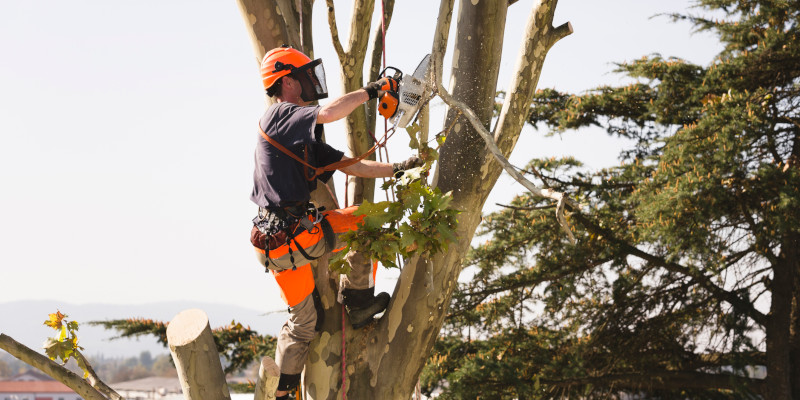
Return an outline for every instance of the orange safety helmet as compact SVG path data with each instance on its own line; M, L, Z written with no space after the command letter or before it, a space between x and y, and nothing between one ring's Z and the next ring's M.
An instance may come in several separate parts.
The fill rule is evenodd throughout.
M261 64L261 72L263 87L268 90L282 77L290 74L301 83L303 90L301 96L304 101L313 101L326 98L328 94L326 85L324 69L321 63L321 59L312 60L302 52L285 45L271 50L264 57Z

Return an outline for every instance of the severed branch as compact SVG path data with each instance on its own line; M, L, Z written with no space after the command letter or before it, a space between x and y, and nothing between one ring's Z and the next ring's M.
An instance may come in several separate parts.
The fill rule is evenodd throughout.
M41 354L16 341L12 338L4 334L0 334L0 348L1 348L16 358L36 368L69 387L86 400L108 400L109 398L122 400L122 397L107 397L103 395L99 389L94 387L89 383L76 374Z
M530 211L548 209L556 207L555 205L538 206L530 207L518 206L506 205L499 203L494 203L498 206L515 210Z
M449 107L459 110L468 120L476 131L484 140L490 152L505 171L534 195L557 201L557 209L556 216L562 228L566 233L571 243L575 245L576 241L566 220L564 211L566 204L576 209L578 205L575 201L570 199L563 193L547 188L540 188L525 178L507 159L497 145L492 134L484 127L476 113L464 103L456 99L447 91L442 83L442 61L446 47L449 25L449 19L452 15L452 1L443 0L440 10L434 41L432 55L434 66L430 72L431 76L427 79L429 84L433 83L435 91ZM554 43L556 37L548 36L548 42ZM568 34L566 30L560 29L559 34ZM568 31L572 31L571 25L566 24ZM536 25L528 23L533 29ZM531 39L532 35L527 38Z

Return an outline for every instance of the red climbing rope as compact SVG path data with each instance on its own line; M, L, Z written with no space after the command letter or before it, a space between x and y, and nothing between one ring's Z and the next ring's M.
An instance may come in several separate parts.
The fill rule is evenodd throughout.
M342 364L342 384L341 388L342 392L342 399L346 400L346 352L345 341L346 343L345 328L346 324L345 317L345 307L342 303Z

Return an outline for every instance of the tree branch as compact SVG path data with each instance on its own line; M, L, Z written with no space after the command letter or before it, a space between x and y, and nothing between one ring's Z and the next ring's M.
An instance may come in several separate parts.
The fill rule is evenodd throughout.
M110 399L115 400L126 400L114 390L106 384L99 378L87 359L77 349L73 351L73 355L76 359L77 362L83 366L88 374L87 379L91 386L103 394Z
M440 20L435 36L432 55L434 60L434 68L430 69L432 75L428 80L429 84L433 84L436 92L449 107L454 108L462 112L476 131L484 140L489 151L504 170L533 194L537 196L551 199L558 202L556 215L562 228L566 233L571 243L577 243L564 217L564 206L568 204L577 210L578 204L561 193L548 188L543 189L530 182L517 169L513 167L498 146L492 134L484 127L476 113L464 103L451 96L442 83L442 61L446 46L447 33L442 31L443 25ZM529 62L524 58L539 51L535 47L540 37L534 33L538 32L536 26L535 19L543 18L540 13L549 13L551 19L554 7L551 3L549 8L540 4L533 9L528 25L528 34L517 67L517 75L530 75L521 73L521 69L529 68ZM509 110L523 109L522 105L512 108L511 104L520 103L520 94L518 88L523 85L515 78L516 83L512 85L515 89L504 104L501 119L510 112ZM529 106L530 96L527 97L528 104L524 106L524 110ZM518 119L524 123L524 116ZM531 91L531 87L526 87L526 91ZM529 84L535 89L535 83Z
M548 35L548 47L550 47L560 40L574 32L571 22L567 22L552 30L550 32Z
M300 29L299 22L297 17L298 13L293 4L293 0L276 0L278 5L278 9L284 21L289 39L290 43L296 48L303 48L300 36Z
M476 114L465 104L453 98L442 85L439 77L435 77L436 89L439 96L448 106L460 110L467 118L474 128L481 136L484 140L488 149L504 170L533 194L537 196L554 200L558 202L558 209L557 216L562 227L569 237L570 241L575 245L576 241L569 227L564 219L563 207L566 203L575 208L578 207L577 203L566 197L563 193L555 191L551 189L543 189L538 187L527 179L519 172L514 167L501 152L497 146L491 134L484 128Z
M395 0L386 0L383 6L384 8L383 23L381 29L377 29L372 41L372 53L370 59L370 68L367 80L369 82L377 81L381 66L381 57L384 53L383 48L385 31L388 31L392 17ZM377 100L371 100L367 102L367 127L372 129L376 126L377 112Z
M723 289L713 283L710 278L698 271L693 271L689 268L673 262L669 262L660 257L648 253L618 238L610 231L595 224L579 212L575 212L572 217L580 223L588 230L599 235L607 241L614 243L623 248L628 253L643 259L655 265L680 274L690 277L702 287L709 291L716 298L729 303L736 308L748 315L756 322L763 326L767 323L768 317L764 314L756 309L751 303L742 299L734 293Z
M43 355L23 345L12 338L4 334L0 334L0 347L7 352L18 359L34 367L68 386L83 398L89 400L109 400L93 387L81 377Z
M612 386L617 389L623 389L636 390L640 389L661 390L673 390L677 388L686 389L724 389L729 390L740 389L743 383L756 393L762 393L765 388L765 383L763 379L748 378L731 374L718 374L689 371L653 371L649 372L605 375L604 376L551 380L547 379L540 379L541 383L557 387L567 387L577 385L593 385Z
M334 4L333 0L325 0L328 8L328 21L332 40L334 48L340 61L344 61L346 54L343 48L340 40L336 21Z

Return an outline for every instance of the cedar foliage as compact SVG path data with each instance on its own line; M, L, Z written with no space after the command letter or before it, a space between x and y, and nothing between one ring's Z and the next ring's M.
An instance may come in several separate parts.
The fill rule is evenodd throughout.
M244 370L252 364L260 361L262 357L267 356L274 357L277 338L269 335L262 335L234 320L228 325L212 329L212 334L218 351L225 361L224 373L231 373ZM163 322L150 319L136 318L126 319L88 322L92 325L101 326L108 330L115 330L119 334L111 339L128 338L137 338L143 336L155 336L159 344L168 347L166 332L168 324Z
M558 398L616 399L628 394L661 399L753 399L800 399L800 163L800 2L772 0L701 0L696 5L720 18L673 14L672 19L690 21L699 30L716 32L725 48L709 66L699 66L680 59L652 55L618 65L618 71L636 82L618 87L603 86L580 95L540 89L533 98L529 123L559 133L593 125L603 127L609 135L631 139L632 145L620 152L621 166L588 171L575 159L532 160L526 169L543 184L565 192L584 206L569 217L579 244L569 245L547 201L522 193L507 208L486 217L481 230L490 240L474 249L465 264L473 275L455 294L445 330L422 377L426 392L442 392L441 398L553 399Z

